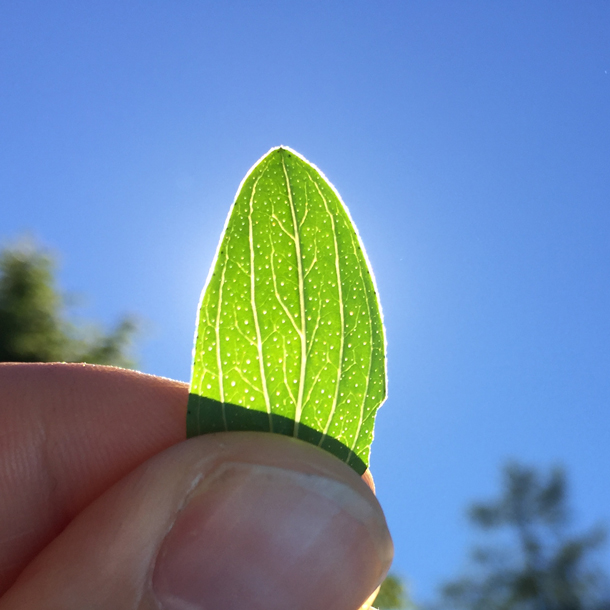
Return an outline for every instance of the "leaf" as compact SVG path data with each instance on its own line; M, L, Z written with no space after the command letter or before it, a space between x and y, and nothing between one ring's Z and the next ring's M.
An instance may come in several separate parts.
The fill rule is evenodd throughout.
M359 236L337 192L316 167L287 147L274 148L255 164L243 180L231 210L200 302L187 420L187 436L229 430L262 430L294 436L326 449L361 473L367 469L375 414L386 395L385 346L382 318L373 277Z

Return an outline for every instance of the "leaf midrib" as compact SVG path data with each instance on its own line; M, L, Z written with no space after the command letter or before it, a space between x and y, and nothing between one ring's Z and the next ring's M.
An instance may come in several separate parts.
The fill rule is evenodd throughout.
M306 327L305 307L304 284L304 278L301 253L300 232L296 216L296 210L294 204L290 182L284 156L285 152L281 151L281 160L286 183L287 194L292 217L294 236L295 252L298 276L300 330L296 328L300 338L301 350L300 374L298 394L295 409L295 418L293 432L294 437L298 437L298 431L299 425L302 415L303 398L306 374L307 364Z

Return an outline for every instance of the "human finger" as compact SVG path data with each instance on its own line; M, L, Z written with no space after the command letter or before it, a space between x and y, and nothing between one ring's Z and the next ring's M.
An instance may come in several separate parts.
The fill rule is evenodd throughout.
M195 610L202 609L247 610L356 610L373 591L385 575L392 559L392 545L383 514L374 494L353 470L326 452L295 439L270 434L233 432L204 436L181 443L148 460L87 508L34 560L0 604L0 610L20 610L24 608L73 609Z
M84 508L109 487L151 456L185 439L185 422L188 388L186 384L118 368L77 364L0 364L0 533L0 595L8 588L28 562Z

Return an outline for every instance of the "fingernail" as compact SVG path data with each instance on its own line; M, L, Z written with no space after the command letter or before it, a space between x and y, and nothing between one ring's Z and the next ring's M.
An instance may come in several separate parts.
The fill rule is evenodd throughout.
M368 597L384 575L391 561L392 545L383 517L373 498L368 498L334 479L274 467L239 463L225 463L201 482L162 544L153 575L153 589L164 610L205 610L221 608L225 610L308 610L315 607L337 610L354 610Z

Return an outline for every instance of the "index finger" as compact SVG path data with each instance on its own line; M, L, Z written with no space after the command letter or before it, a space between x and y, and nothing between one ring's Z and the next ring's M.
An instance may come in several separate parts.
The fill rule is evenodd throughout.
M188 386L183 383L117 368L78 364L12 364L0 364L0 539L0 596L11 585L28 562L85 507L121 478L150 457L185 439L185 423Z

